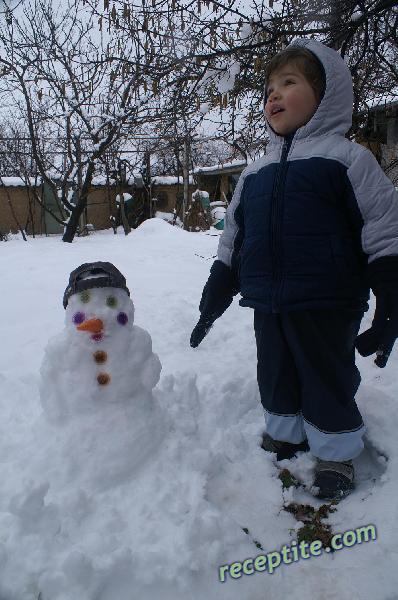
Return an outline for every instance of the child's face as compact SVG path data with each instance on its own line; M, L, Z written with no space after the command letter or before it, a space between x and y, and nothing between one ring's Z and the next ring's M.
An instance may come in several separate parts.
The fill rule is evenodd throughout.
M303 74L301 74L293 64L287 64L281 69L272 73L267 83L268 98L264 110L265 116L268 121L276 133L280 135L285 136L307 123L311 118L317 109L318 105L313 89ZM282 112L273 113L274 108L282 108Z

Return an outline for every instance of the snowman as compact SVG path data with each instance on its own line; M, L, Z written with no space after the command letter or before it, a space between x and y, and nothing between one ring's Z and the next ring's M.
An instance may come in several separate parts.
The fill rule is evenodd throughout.
M58 429L57 452L64 452L65 474L80 485L90 484L95 487L105 487L126 481L154 453L165 434L166 426L163 412L151 392L160 378L161 365L158 356L152 352L152 341L148 332L134 324L134 305L124 277L115 266L107 262L94 262L81 265L71 273L63 300L65 311L65 329L48 343L41 369L40 397L45 419Z

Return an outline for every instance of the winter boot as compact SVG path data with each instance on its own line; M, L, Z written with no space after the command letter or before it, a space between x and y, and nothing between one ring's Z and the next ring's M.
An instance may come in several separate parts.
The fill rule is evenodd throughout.
M270 435L264 432L263 437L262 448L268 452L272 452L277 454L277 461L288 459L295 457L297 452L302 451L309 451L308 441L306 440L298 444L274 440Z
M315 477L313 485L319 489L315 494L319 499L339 500L348 495L354 487L354 467L351 460L341 462L331 461L325 461L317 458L317 463L315 469Z

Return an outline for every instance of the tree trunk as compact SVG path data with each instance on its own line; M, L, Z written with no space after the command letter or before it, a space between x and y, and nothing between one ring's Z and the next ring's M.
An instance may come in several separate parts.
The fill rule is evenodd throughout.
M72 211L67 224L65 230L62 241L70 243L73 241L79 222L81 216L87 204L87 200L89 188L91 184L92 179L94 172L94 163L90 163L88 167L84 183L81 189L81 193L76 205Z
M187 209L190 204L189 199L189 140L187 136L184 140L184 152L183 175L183 192L184 196L183 201L183 218L182 218L184 229L185 227L185 218Z
M345 14L347 7L347 2L339 0L331 0L330 5L330 24L331 28L330 37L330 46L337 51L340 49L347 34L347 23Z
M124 195L120 187L120 195L119 193L120 201L120 211L123 228L126 236L131 232L131 228L127 219L125 211Z

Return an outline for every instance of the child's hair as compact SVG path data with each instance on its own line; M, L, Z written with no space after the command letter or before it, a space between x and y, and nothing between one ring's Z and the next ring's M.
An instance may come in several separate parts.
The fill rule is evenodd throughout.
M292 47L279 52L266 64L266 85L272 73L284 67L289 63L294 65L305 77L310 84L314 91L317 102L320 103L325 92L326 82L325 72L322 64L313 52L301 47Z

